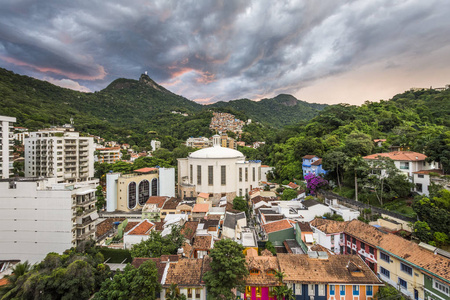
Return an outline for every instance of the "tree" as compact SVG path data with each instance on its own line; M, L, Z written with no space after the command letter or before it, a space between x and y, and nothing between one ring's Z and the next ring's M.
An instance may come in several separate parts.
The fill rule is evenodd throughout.
M368 165L360 155L358 155L347 160L345 164L344 165L344 169L347 171L352 173L354 178L355 192L355 200L358 201L358 175L362 175L360 174L368 170Z
M152 231L148 239L134 245L133 246L130 252L132 257L159 257L162 255L176 254L179 247L181 247L184 241L184 237L181 233L181 227L174 225L171 228L171 233L168 235L163 237L160 232Z
M121 299L136 299L155 300L157 295L161 290L161 286L158 280L158 272L155 263L151 260L147 260L137 269L128 264L125 268L123 272L116 273L112 279L108 279L104 281L99 292L95 293L94 300Z
M100 185L98 186L97 186L95 194L97 198L97 200L96 204L97 210L101 210L106 205L106 201L103 193L103 189L101 185Z
M331 172L336 172L336 177L339 188L341 188L341 184L342 180L343 172L344 165L348 158L344 152L336 150L334 150L325 154L323 158L323 168L328 171Z
M265 245L265 249L269 250L273 255L276 255L277 253L275 248L272 242L271 241L267 241Z
M235 197L233 200L233 209L246 212L247 215L248 209L248 202L242 196L240 197Z
M16 289L20 289L21 285L23 284L24 280L20 280L24 275L30 271L32 266L30 265L28 261L23 262L25 263L19 263L14 266L11 271L11 275L7 275L4 277L8 280L8 284L0 288L0 298L8 294L12 294L11 290ZM8 300L8 297L4 298Z
M211 270L206 272L203 278L205 282L208 293L213 299L234 299L234 294L232 293L232 289L237 288L243 290L245 277L249 274L246 264L245 257L243 253L243 246L229 239L223 239L215 243L216 244L209 254L212 259L210 264Z
M178 286L176 284L172 283L169 288L168 293L166 296L168 300L186 300L186 296L185 295L180 293Z
M386 286L381 286L378 291L374 298L374 299L385 300L405 300L401 292L394 287L389 285L384 285Z
M370 154L373 148L373 143L372 139L369 135L356 131L346 136L345 141L344 152L350 157L354 157L358 155L363 156Z
M275 275L279 281L279 285L275 287L274 288L274 292L276 296L276 299L294 300L295 299L294 294L292 289L287 287L286 284L283 283L283 279L285 275L283 272L277 271L276 271Z
M281 193L281 200L291 200L297 197L298 193L297 194L297 190L290 188L285 188L283 191L282 195Z
M427 243L433 239L433 234L431 231L431 229L427 223L422 221L418 221L414 223L413 229L413 233L415 237L424 242Z

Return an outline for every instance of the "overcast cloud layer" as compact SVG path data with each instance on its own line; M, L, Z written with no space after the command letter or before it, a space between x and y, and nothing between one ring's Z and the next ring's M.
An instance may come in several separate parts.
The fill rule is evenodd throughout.
M0 0L0 66L18 73L49 81L58 85L83 91L96 91L104 88L113 80L120 77L138 79L146 70L151 78L173 92L202 103L207 103L241 98L258 99L288 93L308 102L360 104L366 100L386 99L413 86L442 86L450 82L450 6L447 0L395 0L340 1L336 0L284 1L243 0L203 1L135 0L121 1L70 1Z

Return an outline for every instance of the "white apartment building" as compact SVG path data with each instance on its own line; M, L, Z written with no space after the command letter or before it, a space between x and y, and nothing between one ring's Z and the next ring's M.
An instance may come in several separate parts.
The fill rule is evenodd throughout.
M16 118L12 117L4 116L0 116L0 160L1 178L9 178L13 173L13 123L16 122Z
M13 179L0 179L0 260L9 260L18 259L22 261L27 260L31 263L39 262L50 252L61 253L67 249L77 246L81 242L91 238L95 239L95 221L98 217L95 205L96 201L95 188L99 180L71 184L57 183L55 178L40 180L36 178L29 178Z
M122 156L121 148L117 146L117 147L96 148L96 152L98 152L97 158L98 156L98 162L111 164L117 161L121 160Z
M79 132L69 131L62 128L41 130L37 132L31 132L29 137L25 139L25 177L43 177L56 178L58 182L74 182L90 180L94 175L94 145L92 137L84 137L80 136Z

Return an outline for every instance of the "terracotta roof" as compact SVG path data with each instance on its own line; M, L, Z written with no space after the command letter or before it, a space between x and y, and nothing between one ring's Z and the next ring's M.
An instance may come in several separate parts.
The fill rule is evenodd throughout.
M297 222L298 225L301 231L302 232L304 233L309 232L313 232L311 228L310 223L306 222L302 222L304 221L300 222Z
M209 211L209 204L207 203L198 203L194 205L192 213L205 213Z
M331 256L331 252L328 249L323 246L319 244L314 244L316 245L311 246L310 251L316 251L327 252L329 256L330 254Z
M102 236L104 235L113 229L114 226L113 225L114 222L122 222L126 219L124 218L109 218L96 225L96 236L97 238Z
M207 193L201 192L203 193L199 193L198 197L200 197L205 199L209 199L209 194Z
M162 207L165 202L168 198L169 197L161 196L150 196L147 201L146 204L157 204L157 207L160 208Z
M148 235L153 227L154 227L154 224L151 222L147 220L143 220L140 224L134 227L131 231L127 232L128 235Z
M182 233L186 239L191 240L195 235L199 222L195 221L188 221L184 223L184 224L181 231L181 235Z
M363 241L371 244L381 249L381 251L385 251L395 255L409 262L443 278L448 281L450 281L450 259L440 255L436 255L432 252L421 247L417 244L391 233L384 233L378 230L374 227L358 220L353 220L348 223L345 231L349 234Z
M271 166L265 165L261 165L262 168L267 168Z
M158 222L153 222L155 226L155 229L153 230L157 231L161 231L165 228L163 228L164 222L162 221Z
M396 161L422 161L426 159L428 157L425 155L420 153L409 151L393 151L395 152L383 153L378 153L370 155L364 157L362 158L370 160L374 159L378 159L379 156L384 157L386 157Z
M376 143L377 142L384 142L387 140L385 139L375 139L372 141Z
M159 169L155 168L146 167L144 168L138 169L133 171L133 172L140 173L148 173L153 171L157 171Z
M314 162L310 164L316 166L322 165L322 159L321 158L317 160Z
M342 222L320 218L316 218L310 222L310 225L325 233L326 234L339 233L343 232L345 228L347 223L343 222Z
M161 258L142 258L136 257L138 258L134 258L131 264L133 267L138 268L139 268L142 263L148 260L151 260L156 263L155 264L158 272L158 282L161 282L166 264L161 261Z
M9 284L9 280L8 279L4 277L5 278L1 278L0 281L0 287L4 286L8 284Z
M128 232L129 231L137 225L140 223L138 222L128 222L126 226L125 227L124 232Z
M253 286L276 286L280 284L277 278L274 274L268 274L268 272L275 271L279 271L278 261L277 257L261 256L248 255L250 251L250 249L247 253L246 260L248 269L251 273L245 278L246 285ZM260 274L252 274L252 270L257 270Z
M306 155L302 158L305 159L311 159L318 156L314 155Z
M227 202L225 206L224 204L226 212L237 213L235 214L242 212L233 208L233 204L228 202ZM224 206L219 206L222 207Z
M383 284L362 260L358 255L329 255L327 259L317 259L311 258L306 254L278 254L277 258L280 266L280 271L285 273L284 282L291 283L299 282L306 283L346 283L351 284L355 283L364 284ZM347 266L353 265L359 272L351 272Z
M273 222L262 225L262 226L267 234L278 231L288 229L293 227L291 223L288 220L284 219L282 220Z
M295 183L291 182L287 185L291 188L294 189L295 189L299 187L300 186Z
M212 236L208 235L206 236L198 236L194 237L194 239L193 248L196 250L207 250L211 249Z
M272 252L267 249L265 249L261 251L261 256L273 256Z
M440 175L444 175L443 170L439 169L433 169L429 170L424 170L413 172L415 174L423 174L427 175L431 173L436 173Z
M180 203L181 203L181 199L178 199L174 197L172 197L166 201L161 209L165 210L168 209L175 210Z
M284 215L281 214L277 215L270 215L260 214L265 217L264 218L266 222L271 222L284 219L285 218Z
M169 286L173 283L178 285L179 287L183 287L187 286L192 287L199 287L202 285L203 267L203 259L196 259L182 258L176 263L171 263L167 273L167 275L164 286Z

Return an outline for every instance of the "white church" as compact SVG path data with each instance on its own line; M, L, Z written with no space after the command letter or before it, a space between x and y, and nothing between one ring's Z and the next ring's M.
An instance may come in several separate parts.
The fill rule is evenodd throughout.
M178 159L178 189L180 197L184 198L189 197L196 197L199 193L208 193L210 198L214 202L224 197L230 202L237 196L245 196L253 188L257 187L261 178L261 161L246 161L245 156L240 152L236 150L220 146L220 136L216 134L213 138L213 147L206 148L193 152L186 158L182 158Z

